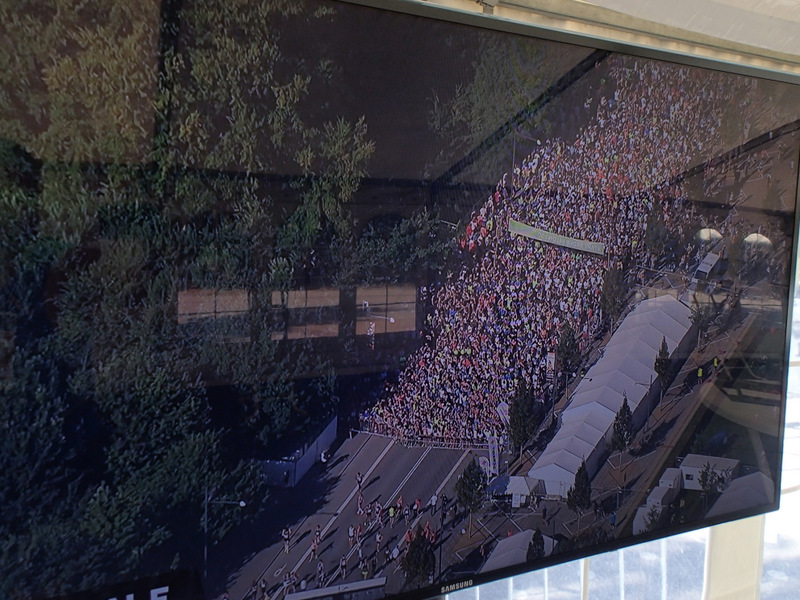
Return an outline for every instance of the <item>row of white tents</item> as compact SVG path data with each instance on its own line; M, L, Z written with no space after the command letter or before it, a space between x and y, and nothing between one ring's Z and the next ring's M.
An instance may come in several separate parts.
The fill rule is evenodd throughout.
M547 495L566 497L568 489L574 484L575 474L584 460L591 479L597 473L607 455L613 429L613 423L625 396L633 414L634 426L638 429L644 424L658 398L658 386L654 363L664 339L671 357L684 352L691 343L688 334L691 327L691 309L670 294L640 301L622 322L606 346L601 357L589 370L576 388L569 402L560 415L560 426L553 439L527 474L532 488Z

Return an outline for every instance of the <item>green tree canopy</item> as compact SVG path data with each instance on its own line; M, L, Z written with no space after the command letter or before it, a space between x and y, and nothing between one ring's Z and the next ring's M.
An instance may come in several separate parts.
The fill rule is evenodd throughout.
M607 319L614 320L619 317L625 305L628 291L625 286L624 281L624 273L617 266L612 266L606 272L604 278L600 301L600 306Z
M571 510L575 510L582 514L584 510L588 509L591 505L591 485L585 461L583 460L576 473L573 486L570 487L567 494L567 505Z
M533 535L526 554L526 559L528 562L535 561L544 557L545 555L545 548L544 537L538 526Z
M417 587L429 584L430 578L434 575L436 566L436 561L433 544L424 533L422 527L418 525L413 537L405 553L401 559L400 565L404 572L407 584L414 587Z
M669 378L671 371L671 359L665 337L662 336L662 342L654 362L654 369L663 390L669 382Z
M634 429L632 415L627 399L627 395L623 394L623 402L614 420L611 444L612 450L619 451L626 450L630 445L633 439Z
M321 113L311 93L324 93L333 69L323 58L307 64L283 51L281 34L287 22L329 18L328 11L281 1L228 4L210 1L182 5L179 14L159 14L160 3L108 9L94 2L73 6L24 4L0 9L7 23L0 69L15 85L0 101L0 133L12 143L0 151L0 337L3 374L0 380L0 479L0 597L54 595L144 573L147 565L191 566L194 557L174 554L177 547L198 546L206 490L219 499L247 500L243 511L209 505L209 536L212 543L261 508L266 488L252 458L334 403L332 372L312 355L309 342L280 353L273 337L272 291L285 290L320 241L333 241L331 256L340 279L354 278L352 219L348 211L373 149L364 120ZM245 306L236 317L197 319L181 312L181 293L196 290L241 292ZM289 172L291 180L281 190L291 210L276 212L273 193L256 175L260 172ZM223 424L211 408L209 383L228 382L228 420ZM314 363L316 379L299 385ZM181 39L166 44L166 32Z
M545 412L542 404L533 398L529 387L523 385L518 390L511 403L509 411L509 437L513 447L522 450L525 444L534 436L544 417Z
M384 282L396 282L401 280L422 281L429 281L444 270L453 245L451 232L444 229L436 213L423 209L414 213L411 217L397 221L390 227L381 228L370 223L358 242L359 279L365 283Z
M565 322L562 328L557 349L557 359L559 362L561 370L567 373L573 373L579 365L581 359L577 336L574 330L569 322Z
M672 235L667 228L665 223L662 202L656 198L653 202L651 209L648 213L645 234L645 244L648 250L656 256L662 255L665 247Z
M460 505L471 512L477 510L482 506L484 501L487 482L486 475L474 458L467 466L465 470L458 478L456 482L456 497Z

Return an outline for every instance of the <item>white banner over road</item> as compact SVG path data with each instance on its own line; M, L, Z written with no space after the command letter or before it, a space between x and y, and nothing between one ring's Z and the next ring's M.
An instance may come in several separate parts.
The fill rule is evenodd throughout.
M601 255L605 255L605 247L603 243L599 242L593 242L565 236L533 227L509 218L509 230L512 234L516 234L536 240L577 250Z

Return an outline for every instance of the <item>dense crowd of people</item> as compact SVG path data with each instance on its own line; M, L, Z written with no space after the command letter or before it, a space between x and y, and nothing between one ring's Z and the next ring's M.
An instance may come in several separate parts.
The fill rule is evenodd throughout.
M426 342L415 352L396 384L390 385L377 405L362 416L362 424L369 430L406 439L428 440L448 445L484 443L487 435L503 436L506 427L497 409L501 402L510 402L523 383L537 398L544 394L546 354L556 349L565 324L569 323L583 352L603 324L600 303L605 274L611 265L652 266L657 257L644 243L649 212L660 206L665 227L677 237L688 230L691 211L685 208L679 175L717 150L721 142L717 138L725 106L733 93L729 77L698 72L692 68L616 56L607 64L608 74L584 105L595 114L573 140L554 138L536 142L535 149L498 182L494 191L471 216L457 242L464 259L460 271L451 273L433 295ZM575 240L601 242L605 247L602 255L542 242L509 231L510 219Z

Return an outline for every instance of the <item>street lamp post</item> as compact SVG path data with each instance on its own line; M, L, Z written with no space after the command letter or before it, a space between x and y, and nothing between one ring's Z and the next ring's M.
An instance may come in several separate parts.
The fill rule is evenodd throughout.
M206 580L207 576L207 562L208 540L208 508L209 504L217 504L236 505L242 508L246 507L246 502L243 500L236 501L216 500L212 500L207 486L206 485L204 496L203 524L204 538L204 552L203 556L204 560L204 564L203 579Z

